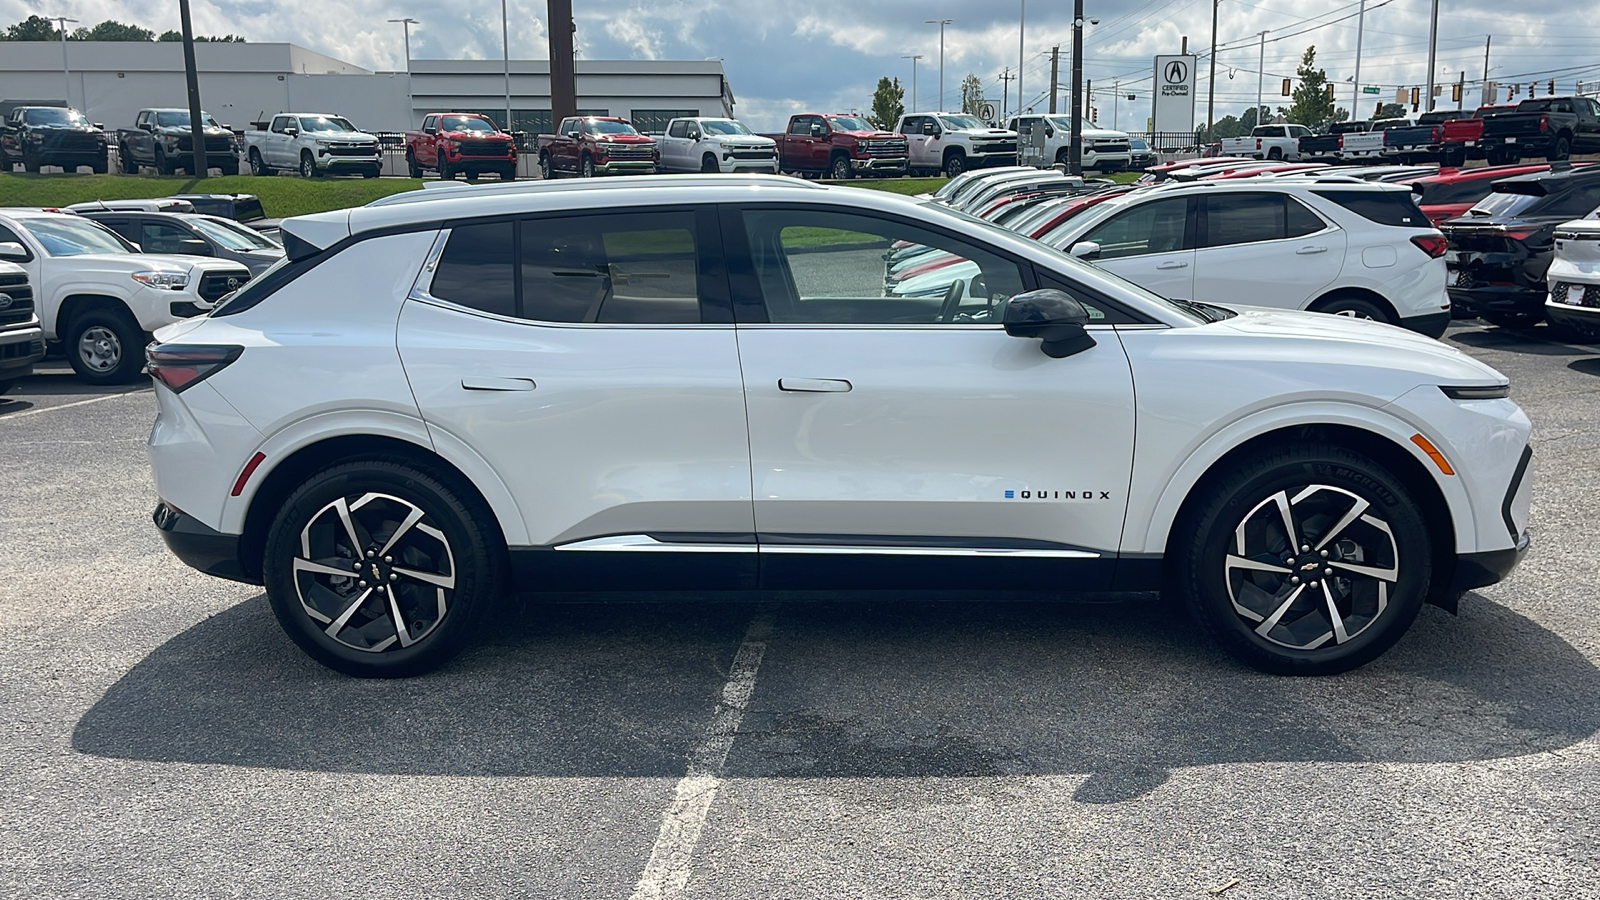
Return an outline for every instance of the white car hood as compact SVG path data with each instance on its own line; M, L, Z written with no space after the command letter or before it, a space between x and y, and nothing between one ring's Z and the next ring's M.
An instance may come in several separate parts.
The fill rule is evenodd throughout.
M350 142L377 142L378 138L374 135L362 132L330 131L322 132L303 132L302 135L316 140Z
M734 145L739 146L775 147L776 143L773 139L754 135L721 135L704 139L722 146Z
M70 260L71 270L75 273L131 273L155 271L191 273L197 268L199 257L163 254L128 253L124 254L83 254L67 257L55 257L60 260Z
M1254 337L1274 339L1283 346L1288 354L1310 362L1320 357L1341 365L1362 364L1381 368L1400 369L1438 379L1442 383L1481 384L1507 381L1506 377L1493 368L1448 345L1412 331L1382 323L1331 314L1228 305L1238 316L1203 327Z

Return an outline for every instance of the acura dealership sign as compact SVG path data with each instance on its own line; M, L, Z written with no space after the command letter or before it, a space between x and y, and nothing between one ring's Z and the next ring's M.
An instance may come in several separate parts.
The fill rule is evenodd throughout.
M1194 122L1196 57L1192 55L1157 55L1155 59L1154 71L1153 130L1157 132L1194 132Z

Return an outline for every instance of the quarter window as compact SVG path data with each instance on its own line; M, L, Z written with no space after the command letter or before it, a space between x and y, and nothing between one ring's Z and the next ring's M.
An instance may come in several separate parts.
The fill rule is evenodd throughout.
M997 254L909 223L848 213L820 210L752 210L744 213L746 235L770 322L792 324L965 324L997 321L997 304L1024 290L1019 265Z
M1169 198L1143 204L1116 214L1084 235L1080 240L1097 243L1101 246L1097 259L1104 260L1158 253L1174 252L1186 249L1189 201L1185 198Z
M454 227L433 278L430 293L435 297L473 309L505 316L516 316L514 226L512 222L497 222Z

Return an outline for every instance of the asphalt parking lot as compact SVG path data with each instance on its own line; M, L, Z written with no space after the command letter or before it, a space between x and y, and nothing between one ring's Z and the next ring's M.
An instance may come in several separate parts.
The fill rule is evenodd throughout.
M144 385L114 393L84 389L55 364L0 401L0 897L1206 897L1247 898L1600 897L1600 537L1600 349L1458 323L1446 339L1504 371L1535 424L1534 548L1509 582L1468 595L1457 618L1427 607L1408 636L1382 660L1347 677L1280 679L1239 669L1156 598L829 595L744 598L630 596L604 602L515 602L476 648L435 676L396 682L353 681L316 666L282 636L259 590L198 575L167 554L148 518L155 501L143 446L155 405Z

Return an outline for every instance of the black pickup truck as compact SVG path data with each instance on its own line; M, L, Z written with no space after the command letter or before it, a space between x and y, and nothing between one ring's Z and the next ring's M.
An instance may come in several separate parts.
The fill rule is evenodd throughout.
M1484 120L1480 145L1491 165L1512 164L1524 157L1542 157L1551 161L1565 160L1573 153L1600 153L1600 104L1588 97L1555 96L1523 100L1514 110L1492 114Z
M1367 121L1334 123L1327 133L1302 137L1297 144L1301 161L1310 162L1335 160L1341 145L1340 136L1349 133L1364 133L1370 130L1371 123Z
M10 172L14 163L21 162L27 172L38 173L41 166L59 166L68 172L74 172L81 166L88 166L95 173L106 173L108 165L107 136L100 126L89 122L79 111L62 107L18 106L0 121L0 172Z
M1426 112L1417 118L1415 125L1387 129L1384 133L1384 155L1408 163L1437 160L1443 143L1445 122L1472 115L1471 111L1461 110Z

